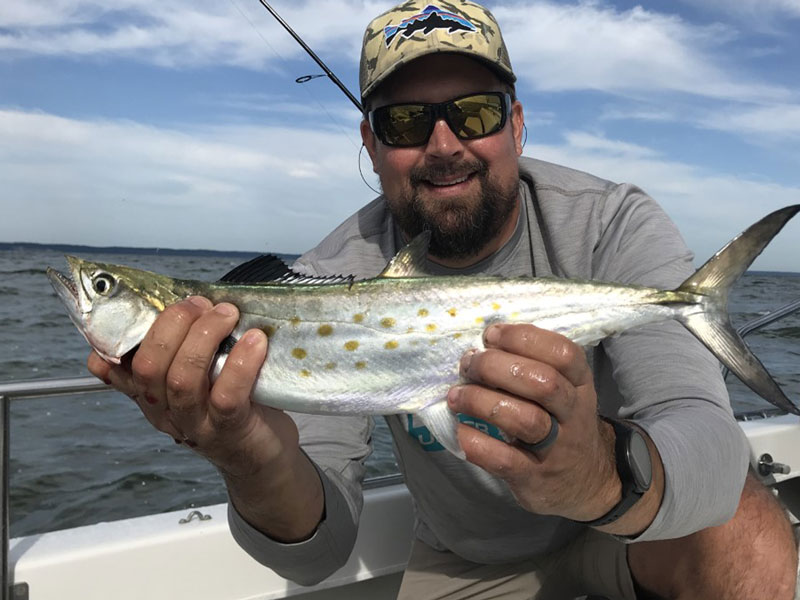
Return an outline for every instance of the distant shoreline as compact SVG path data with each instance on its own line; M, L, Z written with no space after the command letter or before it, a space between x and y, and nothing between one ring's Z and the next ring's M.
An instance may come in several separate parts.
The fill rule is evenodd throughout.
M229 251L202 249L186 249L108 246L97 246L70 244L53 244L26 242L0 242L0 251L49 250L66 253L97 253L174 256L224 256L248 259L265 254L272 254L285 259L293 260L299 257L299 254L282 253L276 252L262 253L250 251ZM747 275L756 275L760 274L782 276L799 276L798 272L747 270Z
M50 250L67 253L104 253L142 255L191 256L229 256L243 258L252 258L264 253L248 251L225 251L202 249L145 248L139 247L113 246L97 246L70 244L54 244L23 242L0 242L0 251ZM283 256L292 256L284 253L272 253Z

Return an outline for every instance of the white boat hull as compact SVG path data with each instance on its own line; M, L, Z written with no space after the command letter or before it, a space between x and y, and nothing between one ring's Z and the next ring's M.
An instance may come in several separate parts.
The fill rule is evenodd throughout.
M367 490L359 533L354 551L346 565L325 581L313 587L303 587L282 578L255 561L237 546L228 529L225 504L201 508L200 512L212 518L180 524L188 510L99 524L15 539L11 540L9 574L15 583L28 585L30 600L141 600L180 599L203 600L260 600L290 598L306 600L377 600L395 597L412 542L413 512L410 496L402 483ZM761 455L770 454L773 460L790 466L790 473L765 476L763 480L774 487L789 510L793 522L798 523L800 508L800 418L788 415L739 423L752 444L751 462L756 469Z

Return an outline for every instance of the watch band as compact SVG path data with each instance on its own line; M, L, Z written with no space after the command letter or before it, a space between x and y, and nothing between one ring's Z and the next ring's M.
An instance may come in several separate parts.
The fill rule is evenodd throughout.
M649 483L645 489L638 489L629 463L628 450L628 441L633 431L631 427L618 421L602 417L601 418L613 426L615 433L615 459L618 475L622 484L622 496L620 501L605 514L598 518L591 521L576 521L582 524L592 527L597 527L609 524L615 521L625 514L644 494L649 488Z

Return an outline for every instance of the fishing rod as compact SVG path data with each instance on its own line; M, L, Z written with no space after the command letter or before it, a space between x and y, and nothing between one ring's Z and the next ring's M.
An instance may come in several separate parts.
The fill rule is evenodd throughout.
M314 60L324 71L327 76L348 98L358 109L363 114L363 107L359 100L353 95L327 66L313 51L304 41L269 4L264 0L259 0L262 6L274 17ZM305 76L297 79L297 83L303 83L317 76Z

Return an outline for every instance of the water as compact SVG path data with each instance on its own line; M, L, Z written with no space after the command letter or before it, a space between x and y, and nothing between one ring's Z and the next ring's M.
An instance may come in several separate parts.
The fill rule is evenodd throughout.
M206 461L151 427L131 400L115 392L17 401L11 407L11 461L10 506L11 536L17 536L160 512L192 508L227 501L221 477ZM88 375L84 365L89 347L73 327L44 274L47 265L62 269L65 264L61 252L44 250L0 251L0 381ZM747 341L793 399L800 400L800 314L796 313L750 336ZM737 326L800 296L800 274L753 273L745 275L731 298L732 315ZM105 254L94 252L86 258L130 265L180 277L214 280L244 259L231 256L196 257L155 255ZM381 418L377 420L374 451L368 462L368 476L396 471L389 434ZM767 405L730 375L729 386L736 410L749 410Z

